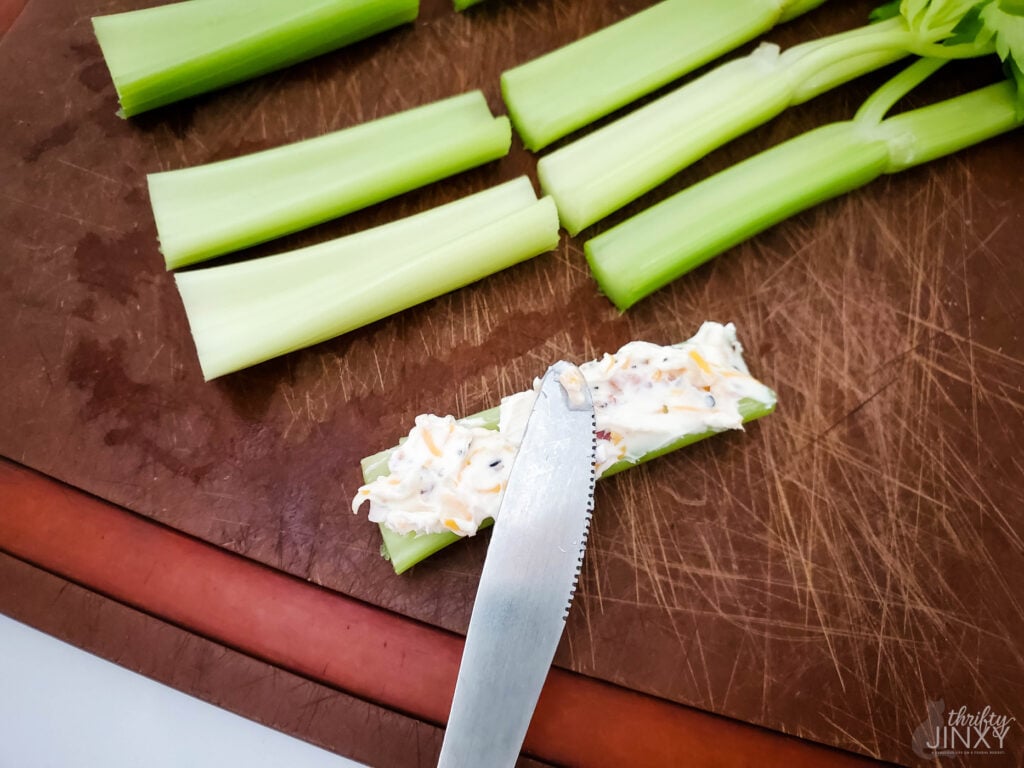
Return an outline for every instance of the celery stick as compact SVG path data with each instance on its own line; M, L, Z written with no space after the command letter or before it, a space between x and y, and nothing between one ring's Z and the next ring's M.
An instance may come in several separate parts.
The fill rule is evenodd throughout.
M423 535L397 533L380 523L383 545L383 554L391 561L396 573L401 574L419 562L449 545L463 538L453 533L443 533ZM667 446L643 456L638 462L622 461L606 470L600 478L608 477L624 470L692 444L718 433L717 430L681 436ZM388 458L394 449L388 449L362 459L361 468L365 484L388 473ZM767 404L751 399L744 399L739 402L739 410L745 424L772 413L775 407L775 403ZM499 408L495 407L463 420L473 425L494 429L498 428ZM493 520L489 519L480 527L486 527L492 524Z
M896 88L886 84L862 109L855 120L824 126L777 146L690 187L585 243L585 252L601 290L622 310L725 250L800 211L861 186L883 174L894 173L959 150L1019 126L1024 117L1016 108L1016 92L1012 82L1003 82L926 107L883 119L885 108L935 66L924 59L896 77Z
M341 334L440 295L558 246L558 218L551 199L537 200L530 182L523 177L431 210L386 225L288 253L177 274L176 279L192 331L204 377L211 379Z
M807 88L819 93L907 55L906 47L888 45L874 51L875 41L885 34L900 31L900 21L892 20L873 25L870 36L860 29L831 36L781 53L776 46L764 45L745 57L725 63L701 77L539 160L538 175L542 188L556 200L563 226L574 235L660 184L706 154L783 112L787 107L808 97ZM806 78L794 76L804 57L824 52L829 55L821 65L804 70Z
M511 130L507 117L493 117L481 92L474 91L305 141L207 165L148 175L149 191L160 242L168 269L180 267L280 236L359 209L505 155L510 148Z
M767 44L744 59L728 63L656 101L541 159L537 168L543 190L555 198L563 224L573 235L647 192L699 158L786 109L856 77L911 54L948 59L982 56L1013 47L1017 36L1006 17L985 13L995 5L985 6L977 20L978 3L973 0L903 0L894 16L875 24L805 43L783 52Z
M193 0L94 18L92 22L126 117L194 95L235 83L321 54L414 20L418 14L418 0L244 0Z
M536 150L645 95L763 33L778 23L806 12L822 4L824 0L783 1L775 0L719 0L710 4L704 0L666 0L595 33L503 73L500 85L513 123L527 148Z

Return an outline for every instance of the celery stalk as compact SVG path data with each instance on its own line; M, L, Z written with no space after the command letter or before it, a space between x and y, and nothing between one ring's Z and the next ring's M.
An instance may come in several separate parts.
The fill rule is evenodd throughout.
M700 0L666 0L595 33L503 73L501 79L502 92L513 123L527 148L535 151L666 84L763 33L778 23L806 12L822 4L825 0L721 0L711 3Z
M512 134L507 117L493 117L481 92L474 91L305 141L207 165L148 175L149 191L160 242L168 269L180 267L280 236L356 210L507 154Z
M866 184L881 175L895 173L967 147L1022 125L1024 115L1017 110L1014 83L1002 82L939 103L883 119L885 110L902 94L936 68L934 62L922 59L881 88L865 105L854 120L823 126L754 156L675 195L585 243L585 252L601 290L623 311L637 301L727 249L798 212Z
M861 29L835 35L782 52L774 45L763 45L748 56L725 63L709 73L539 160L538 175L542 188L556 200L563 226L574 235L660 184L711 151L775 117L791 105L907 55L906 47L887 45L875 48L884 34L900 31L900 21L893 20L873 25L869 36ZM809 68L801 67L802 60L813 53L822 64Z
M463 538L453 533L442 533L423 535L397 533L381 523L382 552L391 562L397 574L402 573L436 552ZM666 446L642 457L636 462L622 461L607 469L600 477L604 478L697 442L720 432L707 431L682 436ZM393 449L389 449L362 459L361 466L364 482L369 483L378 477L388 475L388 459ZM767 404L751 399L744 399L739 402L739 410L745 424L774 412L775 404ZM462 421L477 426L493 429L498 429L499 408L494 407ZM488 519L482 524L482 528L490 526L494 520Z
M247 0L241 3L236 0L192 0L95 18L92 23L119 97L123 116L129 116L194 95L235 83L322 54L416 19L419 0Z
M208 380L294 350L323 341L435 297L556 247L559 239L557 215L551 199L538 200L528 179L521 178L396 222L295 251L232 264L179 273L175 277L186 310L204 377Z
M555 198L563 224L573 235L642 195L702 156L796 104L910 54L947 59L983 56L1014 45L1015 36L1002 16L992 22L983 10L980 23L972 16L979 8L976 0L903 0L894 16L874 24L805 43L783 52L767 43L745 59L729 62L654 102L542 158L537 168L543 190Z

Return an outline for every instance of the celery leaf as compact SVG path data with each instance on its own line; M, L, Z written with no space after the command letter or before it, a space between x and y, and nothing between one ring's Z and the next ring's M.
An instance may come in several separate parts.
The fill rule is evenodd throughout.
M980 12L981 19L989 32L994 37L996 50L1002 60L1013 59L1019 67L1024 61L1024 10L1019 3L1006 0L999 0L988 3Z
M901 11L902 0L892 0L876 8L870 13L869 18L870 22L879 22L899 16Z
M978 4L969 10L955 26L951 37L945 41L945 45L952 45L976 42L987 42L991 37L981 17L981 12L985 4Z
M1024 112L1024 3L1020 0L992 0L981 9L980 16L986 32L994 41L995 49L1003 63L1008 77L1016 84L1018 112Z
M982 7L991 0L903 0L901 7L901 14L911 30L923 35L927 33L948 34L974 9Z

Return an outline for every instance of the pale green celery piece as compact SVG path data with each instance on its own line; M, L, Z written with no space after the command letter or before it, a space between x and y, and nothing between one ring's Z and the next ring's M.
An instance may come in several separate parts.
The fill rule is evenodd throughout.
M784 52L766 44L743 60L730 62L654 102L540 159L537 170L543 189L555 198L564 227L573 235L642 195L712 150L796 104L912 53L946 59L987 56L999 48L988 31L972 34L958 30L979 6L971 0L920 0L902 3L898 17L799 45Z
M416 19L419 8L418 0L237 0L192 0L94 18L93 26L126 117L194 95L232 84L322 54Z
M456 11L462 11L466 9L483 1L484 0L453 0L453 6Z
M481 92L474 91L311 139L206 165L148 175L149 192L161 246L168 269L184 266L277 237L346 214L508 154L512 132L507 117L493 117Z
M550 198L538 200L528 179L520 178L419 214L342 238L290 252L232 264L179 273L175 277L186 310L204 377L208 380L336 336L438 296L556 247L559 240L557 214Z
M781 52L777 46L765 44L747 56L726 63L641 108L539 159L538 176L543 190L555 198L563 226L574 235L652 189L713 150L780 114L789 106L908 55L905 46L891 44L894 35L902 34L903 25L899 18L824 38Z
M664 0L647 9L563 47L502 73L501 89L514 126L528 149L539 149L686 74L772 28L777 23L794 17L821 5L825 0L803 0L796 2L773 0Z
M896 173L959 151L1023 125L1024 115L1017 108L1017 94L1013 83L1005 81L947 100L888 118L879 127L890 149L890 163L885 173Z
M447 532L423 535L398 533L380 523L384 554L391 561L396 573L400 574L438 551L463 538L453 533ZM624 460L608 468L599 478L605 478L727 430L712 430L682 436L660 449L650 452L635 462ZM388 460L394 448L364 458L361 463L364 483L369 483L379 477L389 474ZM775 408L775 402L765 403L745 397L737 406L745 424L772 413ZM498 430L500 407L494 407L461 421L461 423ZM494 521L488 517L479 528L489 527Z
M937 68L934 61L920 60L884 86L867 102L853 121L829 124L774 147L690 187L585 243L585 254L602 291L622 310L720 253L796 213L861 186L883 174L894 173L959 150L1017 127L1024 118L1016 109L1014 84L1004 82L883 120L885 111L904 93Z

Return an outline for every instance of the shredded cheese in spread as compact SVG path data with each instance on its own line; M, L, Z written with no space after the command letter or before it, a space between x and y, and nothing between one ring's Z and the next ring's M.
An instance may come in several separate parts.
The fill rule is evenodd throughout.
M584 381L561 382L571 394L587 385L594 404L597 436L596 473L598 477L621 461L633 463L689 434L743 428L739 402L746 397L770 405L775 402L775 393L749 375L733 325L706 322L691 340L672 347L637 341L580 367ZM389 473L361 487L352 503L354 513L369 500L369 519L401 533L427 534L449 531L461 536L473 536L484 521L497 515L502 494L536 397L536 388L502 399L498 430L461 424L450 416L420 415L406 440L388 458Z

